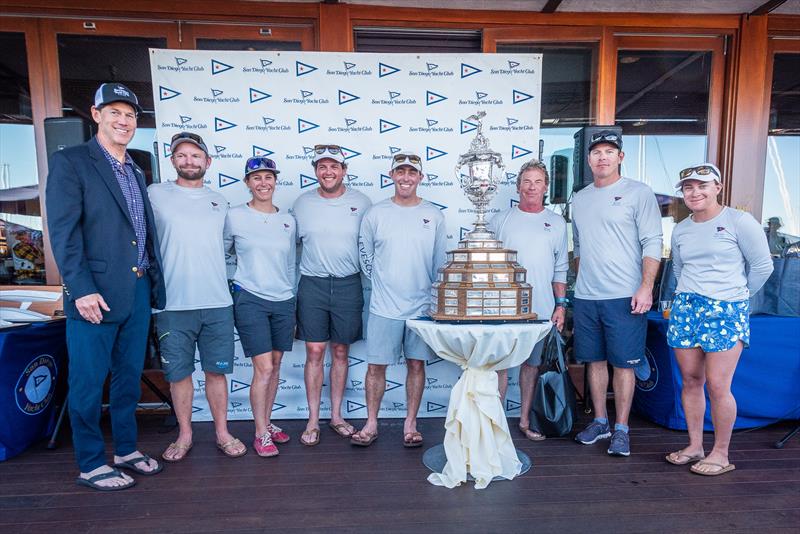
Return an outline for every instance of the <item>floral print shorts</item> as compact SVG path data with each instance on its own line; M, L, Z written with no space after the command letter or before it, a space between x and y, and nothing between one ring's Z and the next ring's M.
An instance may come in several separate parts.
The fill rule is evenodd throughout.
M705 352L720 352L732 349L740 339L746 349L749 345L750 332L749 323L749 301L724 301L712 299L695 293L676 293L671 308L667 337L668 345L674 348L686 348L699 347Z

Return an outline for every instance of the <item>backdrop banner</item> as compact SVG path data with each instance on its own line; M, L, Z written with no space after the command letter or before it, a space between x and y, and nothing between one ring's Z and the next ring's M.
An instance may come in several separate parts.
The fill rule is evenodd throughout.
M516 173L524 162L538 156L542 59L540 54L381 54L301 52L201 51L150 49L156 120L156 139L162 181L175 179L170 157L169 139L178 131L190 131L204 136L213 160L206 176L206 185L223 193L233 207L250 199L242 178L246 158L263 155L274 159L281 171L275 195L275 205L288 210L299 194L318 185L310 162L314 144L328 143L341 145L348 163L346 185L361 190L375 202L393 195L393 184L388 175L393 152L412 149L422 157L425 176L419 187L419 195L440 207L447 220L450 249L471 228L475 212L461 190L454 170L458 155L467 151L478 124L468 118L481 109L486 112L483 131L494 150L501 153L506 167L488 215L492 215L516 203ZM273 412L275 420L308 417L303 376L305 353L302 341L284 355L279 389ZM426 365L426 386L419 417L445 417L449 393L461 372L457 366L437 358ZM229 419L252 419L248 394L253 371L237 340L235 370L229 378ZM366 369L364 342L353 344L343 412L347 418L365 418L364 380ZM405 365L392 365L387 372L387 386L380 412L381 417L405 416ZM203 372L195 372L194 420L210 420L211 415L205 400ZM512 371L506 409L511 416L520 413L516 371ZM331 355L327 356L321 415L330 415L328 375Z

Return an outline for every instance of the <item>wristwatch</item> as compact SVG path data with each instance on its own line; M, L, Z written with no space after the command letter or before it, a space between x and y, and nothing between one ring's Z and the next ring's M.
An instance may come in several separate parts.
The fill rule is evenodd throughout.
M565 297L556 297L555 300L555 304L556 306L560 306L566 309L568 306L568 299Z

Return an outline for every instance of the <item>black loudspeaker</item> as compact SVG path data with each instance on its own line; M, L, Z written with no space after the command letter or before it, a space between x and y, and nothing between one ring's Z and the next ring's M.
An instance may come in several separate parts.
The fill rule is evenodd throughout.
M79 117L52 117L44 119L44 125L46 148L48 159L57 151L72 146L80 144L89 140L92 135L92 130L91 125Z
M588 164L588 147L592 136L597 133L604 130L610 130L622 137L622 127L611 125L606 126L602 125L584 127L574 134L573 173L573 190L576 192L593 182L593 177L592 172Z
M568 182L569 174L568 170L569 158L563 155L552 155L550 159L550 173L549 200L550 204L563 204L567 202L568 190Z

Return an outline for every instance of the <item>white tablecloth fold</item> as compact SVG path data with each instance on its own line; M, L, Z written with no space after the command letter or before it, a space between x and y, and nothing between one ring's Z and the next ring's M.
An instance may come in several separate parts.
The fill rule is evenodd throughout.
M452 390L445 425L444 449L448 461L441 474L433 473L427 478L432 484L454 488L467 480L467 472L474 477L476 489L483 489L497 476L511 480L520 473L521 467L509 431L499 395L496 371L517 366L527 359L535 344L546 336L551 327L550 323L467 324L455 325L423 320L407 320L406 325L415 332L442 358L460 365L464 371Z

